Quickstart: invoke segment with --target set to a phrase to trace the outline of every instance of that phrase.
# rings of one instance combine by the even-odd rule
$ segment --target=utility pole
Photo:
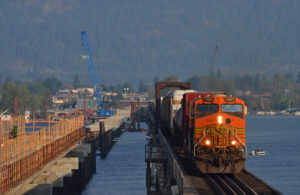
[[[290,111],[291,107],[290,109],[290,93],[289,89],[285,89],[285,92],[284,90],[286,97],[287,95],[288,101],[288,110],[289,114],[291,114]]]
[[[18,98],[14,98],[14,112],[15,116],[18,116]]]
[[[140,97],[138,97],[137,100],[137,116],[138,122],[137,120],[138,124],[137,122],[138,127],[138,131],[140,131]]]
[[[216,61],[218,54],[218,48],[219,50],[218,45],[216,45],[214,49],[213,54],[211,60],[210,69],[211,67],[211,74],[213,74],[216,66]]]

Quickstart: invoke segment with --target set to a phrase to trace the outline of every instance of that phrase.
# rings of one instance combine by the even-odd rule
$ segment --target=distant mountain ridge
[[[86,62],[81,58],[82,51],[81,46],[80,31],[87,30],[98,74],[102,83],[107,84],[115,84],[125,81],[136,83],[141,80],[151,82],[156,74],[161,78],[171,74],[177,75],[184,80],[196,73],[201,74],[208,74],[214,47],[218,45],[219,49],[216,61],[216,67],[226,74],[253,72],[269,73],[274,72],[293,72],[300,69],[300,0],[269,0],[261,1],[233,0],[209,1],[199,0],[183,1],[179,0],[151,1],[129,0],[114,0],[104,1],[92,0],[86,1],[72,0],[68,1],[58,0],[48,1],[32,0],[24,1],[0,1],[0,64],[2,77],[11,76],[17,79],[31,79],[54,75],[67,82],[71,82],[74,74],[78,72],[85,83],[89,83],[89,79]]]

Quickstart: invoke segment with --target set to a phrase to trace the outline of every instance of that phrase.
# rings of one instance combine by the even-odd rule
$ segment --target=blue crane
[[[93,58],[92,58],[90,46],[87,35],[85,31],[82,31],[81,34],[82,41],[82,45],[84,50],[84,54],[81,58],[85,59],[88,65],[88,70],[90,77],[91,83],[94,89],[94,96],[96,100],[97,103],[98,115],[103,116],[109,116],[114,114],[114,112],[113,110],[107,111],[103,108],[103,103],[100,88],[100,83],[96,74],[96,70],[94,64]]]

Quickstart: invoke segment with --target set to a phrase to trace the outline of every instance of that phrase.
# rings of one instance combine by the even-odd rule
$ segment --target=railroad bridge
[[[156,83],[156,109],[149,107],[152,123],[156,125],[152,135],[152,138],[145,147],[145,162],[147,163],[146,176],[147,194],[209,194],[281,194],[280,192],[244,168],[242,172],[233,174],[204,174],[198,171],[186,158],[182,149],[175,146],[167,136],[163,134],[164,125],[160,122],[160,90],[168,87],[184,89],[191,89],[192,87],[191,83],[171,82]]]
[[[145,147],[146,177],[146,188],[148,194],[247,194],[281,194],[280,192],[245,169],[241,173],[231,174],[203,174],[196,170],[187,160],[182,149],[174,146],[171,139],[163,133],[164,127],[159,119],[160,90],[167,87],[177,87],[183,89],[188,89],[192,87],[190,83],[171,83],[165,82],[156,84],[156,107],[150,103],[148,109],[144,109],[141,117],[139,101],[131,103],[131,108],[126,110],[118,110],[115,115],[90,125],[84,127],[84,117],[80,116],[60,121],[52,121],[34,122],[29,125],[25,125],[24,116],[17,117],[5,122],[0,122],[0,140],[1,144],[0,163],[1,172],[0,177],[0,192],[7,194],[79,194],[88,182],[96,169],[96,154],[105,158],[112,146],[120,136],[124,128],[141,131],[139,122],[146,118],[152,131],[151,138]],[[12,136],[11,131],[17,125],[17,136]]]

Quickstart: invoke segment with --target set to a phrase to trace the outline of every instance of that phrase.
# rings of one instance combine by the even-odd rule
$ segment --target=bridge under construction
[[[67,119],[56,121],[50,119],[46,121],[34,120],[26,123],[24,116],[13,117],[9,120],[0,120],[0,192],[6,194],[80,194],[96,170],[96,154],[105,159],[113,144],[119,140],[123,130],[134,131],[149,131],[141,128],[138,122],[147,120],[152,135],[145,147],[146,177],[145,191],[149,194],[229,194],[281,194],[280,192],[245,169],[241,173],[233,174],[204,174],[196,170],[187,160],[183,150],[174,144],[171,138],[165,134],[165,128],[158,116],[159,109],[154,107],[149,101],[149,108],[144,111],[142,120],[140,114],[141,110],[139,101],[131,103],[129,109],[116,111],[115,115],[106,118],[89,125],[84,125],[85,117],[80,115]]]
[[[0,121],[0,142],[1,146],[0,153],[0,166],[1,170],[0,181],[0,192],[2,193],[15,186],[21,182],[25,178],[29,176],[51,161],[58,155],[66,150],[82,139],[85,135],[84,126],[84,117],[82,116],[75,117],[71,119],[67,119],[62,121],[32,121],[32,128],[26,128],[25,117],[23,116],[19,116],[7,121]],[[42,126],[38,126],[41,124],[45,124]]]

